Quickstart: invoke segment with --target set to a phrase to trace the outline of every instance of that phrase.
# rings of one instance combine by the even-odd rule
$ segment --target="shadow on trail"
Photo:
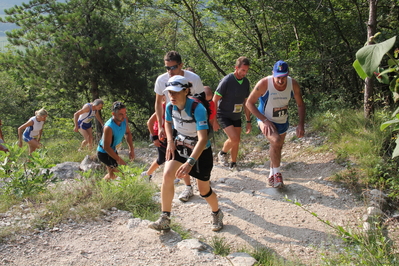
[[[226,224],[222,232],[227,233],[234,234],[235,237],[239,237],[253,247],[264,246],[264,244],[255,239],[260,237],[259,235],[252,236],[247,234],[245,229],[249,226],[254,226],[259,227],[265,230],[265,233],[261,238],[267,242],[270,243],[286,245],[296,245],[306,247],[310,244],[319,244],[327,239],[331,239],[331,235],[321,231],[307,228],[303,228],[281,225],[275,222],[268,221],[261,216],[235,203],[227,198],[220,199],[224,206],[229,206],[231,210],[227,213],[247,222],[244,228],[240,228],[233,224]],[[309,243],[310,235],[312,239],[317,239],[316,242]],[[275,236],[270,236],[271,232]],[[267,230],[269,233],[266,233]]]
[[[237,192],[244,191],[253,191],[253,194],[259,194],[259,196],[274,200],[285,201],[285,197],[292,200],[297,200],[303,204],[311,204],[315,203],[323,205],[330,208],[345,210],[350,209],[353,204],[347,201],[347,204],[342,204],[345,195],[339,195],[340,188],[335,188],[332,182],[325,181],[324,179],[333,175],[345,168],[334,163],[322,163],[308,164],[300,162],[294,162],[281,167],[285,185],[283,189],[275,189],[268,186],[267,181],[269,173],[269,169],[263,168],[253,168],[243,169],[237,173],[229,172],[223,179],[223,183],[217,183],[220,178],[216,180],[216,185],[223,191]],[[309,183],[315,184],[319,187],[323,187],[322,191],[318,191],[321,189],[314,189],[310,186],[304,186]],[[317,172],[317,175],[312,174]]]

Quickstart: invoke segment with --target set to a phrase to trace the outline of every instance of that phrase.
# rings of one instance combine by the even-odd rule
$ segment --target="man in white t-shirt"
[[[164,142],[166,138],[164,127],[164,120],[163,99],[164,91],[167,83],[170,77],[177,75],[184,76],[192,85],[191,90],[191,94],[200,93],[204,91],[204,87],[201,80],[199,76],[191,71],[183,70],[183,65],[181,57],[179,53],[175,51],[168,51],[164,57],[165,68],[167,72],[157,77],[155,84],[154,91],[156,93],[155,110],[159,127],[158,138]],[[186,186],[185,190],[179,195],[179,200],[186,202],[193,194],[189,174],[184,179]],[[165,94],[166,104],[170,101],[168,94]]]

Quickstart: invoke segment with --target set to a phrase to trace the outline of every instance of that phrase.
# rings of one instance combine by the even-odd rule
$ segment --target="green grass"
[[[363,185],[374,186],[380,188],[388,188],[388,184],[379,178],[387,174],[383,169],[388,169],[384,166],[391,165],[396,161],[385,155],[389,153],[393,146],[392,144],[388,145],[391,141],[392,132],[388,130],[381,132],[379,128],[382,123],[389,119],[389,114],[382,112],[377,112],[372,120],[365,119],[362,111],[349,110],[345,109],[335,113],[327,112],[319,116],[313,118],[310,122],[313,131],[326,136],[329,141],[324,145],[324,149],[331,149],[337,154],[336,162],[344,165],[348,165],[352,164],[359,175],[359,180]],[[399,189],[399,185],[389,186],[389,188]],[[389,172],[397,177],[399,177],[397,173]]]
[[[175,222],[173,218],[172,217],[170,228],[171,226],[171,229],[175,231],[175,232],[179,234],[182,239],[183,240],[192,238],[192,235],[190,231],[180,224]],[[158,216],[154,219],[152,220],[154,221],[159,217],[159,213]]]
[[[224,256],[226,256],[230,254],[231,248],[224,238],[222,237],[215,236],[211,238],[210,245],[213,249],[214,254]]]
[[[146,219],[153,216],[159,209],[159,203],[154,201],[153,196],[158,190],[155,184],[147,182],[140,178],[140,174],[143,169],[139,167],[120,166],[120,180],[109,182],[103,180],[104,171],[90,171],[83,173],[82,179],[69,180],[65,182],[56,182],[49,185],[41,178],[39,173],[43,166],[49,165],[45,151],[34,152],[28,163],[25,157],[26,151],[15,146],[10,147],[9,161],[5,168],[0,168],[1,189],[0,194],[0,212],[14,211],[23,212],[14,208],[22,204],[28,206],[29,214],[34,216],[30,224],[31,228],[37,228],[42,229],[55,226],[60,223],[71,220],[76,222],[89,221],[101,216],[104,209],[109,209],[113,207],[130,212],[136,217]],[[17,231],[27,229],[14,226],[0,228],[0,238],[4,238]],[[36,173],[38,178],[31,177],[22,179],[25,169],[29,173]],[[52,147],[58,145],[48,145]],[[52,159],[56,161],[60,158]]]

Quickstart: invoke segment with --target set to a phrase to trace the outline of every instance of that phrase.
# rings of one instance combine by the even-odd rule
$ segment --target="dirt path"
[[[196,190],[193,198],[187,203],[180,202],[176,197],[184,188],[182,182],[176,185],[172,216],[175,221],[190,231],[192,237],[209,244],[214,236],[222,237],[232,247],[232,251],[245,247],[267,246],[282,257],[292,260],[298,260],[309,265],[317,265],[317,258],[320,258],[320,248],[338,247],[341,242],[330,235],[330,229],[311,215],[284,199],[298,200],[309,210],[318,214],[320,218],[342,225],[352,225],[357,224],[364,211],[363,203],[356,201],[354,196],[345,189],[337,186],[325,179],[344,168],[333,162],[334,156],[328,153],[318,154],[308,151],[309,147],[320,144],[321,138],[306,137],[298,141],[290,141],[288,136],[284,149],[282,171],[286,187],[279,190],[267,186],[265,178],[269,172],[268,162],[245,168],[255,160],[259,162],[259,158],[267,158],[267,149],[251,151],[242,161],[240,171],[233,172],[216,164],[212,174],[212,186],[218,196],[221,207],[225,215],[225,228],[217,233],[210,231],[210,209]],[[148,221],[135,220],[126,212],[112,210],[102,220],[86,224],[76,224],[72,222],[61,225],[57,228],[19,237],[13,242],[0,244],[0,263],[7,265],[232,265],[229,260],[205,251],[182,247],[179,235],[173,232],[162,234],[147,228]],[[155,150],[147,151],[136,151],[136,156],[155,157]],[[161,184],[161,169],[155,174],[153,182]]]

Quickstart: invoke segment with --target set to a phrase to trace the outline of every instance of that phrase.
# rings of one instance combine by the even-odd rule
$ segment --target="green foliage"
[[[210,244],[213,249],[214,254],[218,255],[225,256],[229,255],[231,249],[229,245],[226,241],[224,237],[213,236],[211,240]]]
[[[363,177],[360,171],[356,168],[352,167],[348,164],[347,169],[336,174],[333,180],[337,182],[343,183],[346,186],[352,191],[359,192],[361,192],[362,178]]]
[[[131,111],[130,120],[144,128],[139,132],[141,136],[145,128],[145,121],[139,117],[136,122],[135,114],[142,114],[148,117],[153,105],[153,99],[152,90],[147,89],[148,76],[152,74],[151,67],[155,64],[151,61],[154,56],[151,47],[139,44],[143,40],[140,30],[133,25],[126,24],[128,17],[130,22],[141,21],[141,14],[133,13],[138,17],[131,17],[130,12],[131,5],[121,6],[118,1],[94,1],[90,0],[78,1],[73,0],[68,2],[50,1],[36,1],[6,10],[7,15],[1,22],[18,23],[20,28],[13,31],[7,32],[9,42],[16,47],[24,47],[24,50],[16,50],[12,53],[6,53],[0,54],[0,61],[9,74],[13,76],[14,82],[20,84],[25,93],[25,98],[32,101],[33,106],[39,102],[41,106],[46,106],[52,117],[67,117],[72,119],[73,113],[84,103],[100,97],[110,101],[121,100],[138,112]]]
[[[372,175],[369,176],[368,182],[375,185],[375,186],[388,192],[390,198],[395,201],[399,200],[399,181],[398,174],[399,162],[399,158],[395,158],[393,159],[389,159],[381,162],[375,165],[375,166],[372,170]]]
[[[10,153],[0,152],[0,161],[2,162],[0,170],[0,183],[1,181],[0,189],[2,194],[21,199],[38,193],[42,193],[46,191],[48,183],[57,181],[49,170],[53,165],[49,164],[47,159],[45,150],[39,150],[32,153],[27,162],[21,159],[22,153],[26,153],[25,149],[20,149],[15,145],[8,145]]]
[[[180,224],[176,223],[173,218],[170,226],[172,230],[179,234],[182,239],[183,240],[192,238],[192,235],[190,231]],[[157,219],[159,216],[158,214]],[[152,220],[156,220],[156,217],[155,219]]]
[[[251,256],[257,260],[257,263],[254,265],[261,266],[271,266],[290,265],[302,265],[299,263],[294,263],[286,261],[282,258],[280,257],[270,249],[266,247],[256,247],[253,251],[249,252]]]
[[[383,42],[374,44],[372,45],[368,45],[364,47],[357,51],[356,56],[357,60],[355,61],[357,66],[359,64],[363,72],[358,73],[360,77],[364,77],[364,73],[369,77],[372,77],[377,70],[380,63],[384,55],[389,52],[395,43],[397,37],[393,37]],[[377,34],[372,38],[374,39],[379,35]],[[358,72],[358,68],[354,68],[357,70]]]
[[[286,197],[286,200],[300,207],[301,209],[315,217],[321,222],[333,229],[342,240],[346,243],[345,252],[339,253],[338,255],[326,257],[324,259],[327,265],[371,265],[369,266],[378,265],[396,265],[399,261],[399,256],[393,252],[393,245],[392,241],[388,239],[384,233],[382,228],[377,224],[374,224],[372,230],[364,231],[360,229],[356,231],[350,229],[346,229],[341,226],[332,224],[330,221],[321,219],[317,214],[306,209],[301,203],[291,200]]]
[[[372,120],[368,120],[364,118],[362,111],[356,111],[345,109],[338,112],[326,112],[322,115],[315,117],[311,120],[312,130],[324,133],[329,141],[326,145],[338,155],[335,161],[347,167],[346,171],[341,172],[334,177],[336,181],[344,182],[347,186],[355,190],[359,189],[361,185],[366,185],[388,190],[391,196],[397,199],[399,194],[398,173],[399,162],[398,158],[391,159],[391,155],[394,149],[394,143],[396,140],[396,136],[386,129],[381,132],[380,127],[381,123],[386,119],[387,115],[385,111],[377,111]]]
[[[100,192],[98,196],[103,208],[107,209],[114,207],[131,212],[137,217],[145,218],[145,216],[158,210],[159,206],[152,198],[153,195],[156,190],[155,184],[145,182],[145,180],[141,179],[140,174],[143,169],[136,168],[132,168],[128,166],[121,165],[117,168],[121,171],[115,174],[119,175],[120,180],[113,182],[102,181],[98,183],[98,188]]]
[[[71,139],[60,137],[53,139],[49,137],[51,139],[47,139],[47,134],[45,134],[45,138],[43,142],[46,147],[48,155],[48,159],[53,163],[56,164],[64,162],[81,162],[87,154],[88,155],[95,154],[95,150],[89,151],[87,150],[79,152],[78,150],[80,146],[80,142],[82,141],[82,137],[76,133],[75,137]]]
[[[393,37],[388,40],[361,48],[356,54],[357,59],[354,64],[359,76],[363,78],[365,74],[369,77],[372,77],[374,73],[377,77],[377,80],[382,83],[388,84],[396,102],[399,98],[399,66],[398,53],[396,50],[393,57],[389,52],[395,44],[396,37]],[[398,108],[393,114],[394,119],[381,123],[380,130],[383,131],[390,125],[396,125],[399,121]],[[386,69],[378,67],[385,55],[389,57],[388,64],[388,68]],[[399,142],[397,139],[395,149],[392,154],[392,158],[399,156]],[[373,42],[376,42],[376,38],[379,34],[379,33],[372,37]],[[398,130],[399,126],[395,126],[393,130]],[[359,65],[363,71],[359,71]]]
[[[144,181],[139,178],[142,169],[122,166],[121,179],[109,182],[103,180],[104,173],[100,171],[89,171],[82,174],[83,178],[64,182],[49,183],[51,179],[47,168],[51,167],[42,156],[46,154],[35,152],[29,162],[20,163],[15,162],[15,158],[21,159],[22,153],[26,153],[25,149],[20,149],[14,146],[9,146],[12,156],[6,158],[5,154],[0,152],[1,160],[8,160],[6,167],[2,163],[1,176],[0,208],[2,212],[21,201],[28,204],[34,218],[31,222],[32,228],[42,229],[55,226],[61,222],[72,220],[77,222],[92,220],[103,214],[103,210],[114,207],[131,212],[137,217],[144,219],[151,217],[158,211],[159,205],[151,198],[157,189],[154,184]],[[25,180],[19,179],[13,182],[14,176],[20,177],[20,173],[15,168],[25,168]],[[12,230],[0,230],[0,238],[8,235],[12,232],[20,229],[12,227]],[[9,178],[4,178],[4,172],[9,174]]]

